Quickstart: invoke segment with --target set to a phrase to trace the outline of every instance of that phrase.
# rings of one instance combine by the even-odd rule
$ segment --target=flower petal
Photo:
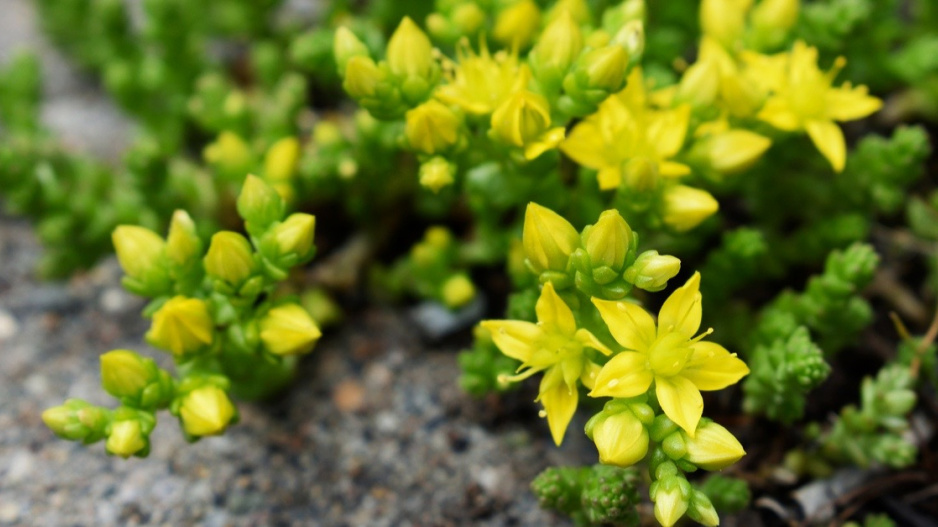
[[[592,390],[595,386],[595,382],[602,367],[599,365],[591,361],[587,361],[583,368],[580,378],[580,382],[588,389]]]
[[[798,116],[792,109],[787,100],[779,96],[773,96],[768,99],[760,111],[757,116],[760,120],[764,121],[776,128],[785,131],[795,131],[799,129],[801,122]]]
[[[481,326],[490,331],[494,342],[499,349],[507,356],[523,362],[529,361],[535,349],[533,343],[543,335],[543,329],[532,322],[508,320],[489,320],[481,322]]]
[[[606,166],[617,164],[607,158],[607,150],[597,123],[598,119],[595,115],[583,120],[573,128],[560,146],[562,152],[582,166],[598,170]]]
[[[610,190],[618,187],[622,178],[622,172],[621,165],[614,165],[601,168],[598,173],[597,176],[598,183],[601,190]]]
[[[599,397],[606,396],[627,398],[646,393],[654,378],[647,364],[647,358],[644,354],[633,352],[623,352],[610,359],[603,367],[597,376],[593,390],[588,394],[592,397]]]
[[[698,342],[693,345],[693,353],[680,374],[688,379],[701,390],[708,391],[721,389],[736,383],[743,377],[749,373],[749,369],[743,361],[720,345],[712,342]]]
[[[863,86],[851,87],[848,83],[839,88],[831,88],[826,95],[825,107],[826,115],[831,119],[838,121],[848,121],[863,118],[879,110],[882,106],[881,100],[868,94],[867,88]]]
[[[653,146],[660,157],[667,158],[674,156],[682,148],[688,128],[691,110],[690,105],[684,104],[674,109],[650,113],[653,117],[648,124],[646,135],[649,142]]]
[[[600,341],[599,341],[597,337],[587,330],[581,328],[576,331],[575,338],[583,345],[594,349],[607,356],[612,355],[612,350]]]
[[[678,332],[689,338],[693,337],[700,327],[702,315],[702,297],[699,291],[700,273],[697,272],[682,286],[673,292],[665,302],[660,310],[658,320],[658,332],[659,336],[672,331]]]
[[[542,380],[540,393],[538,398],[544,407],[552,437],[556,445],[560,446],[566,430],[575,412],[578,402],[578,390],[575,385],[571,387],[563,382],[554,382],[549,372]]]
[[[699,390],[691,381],[679,375],[671,377],[655,377],[656,393],[660,405],[667,417],[683,428],[690,437],[694,437],[697,425],[702,415],[703,407],[703,400]]]
[[[691,174],[691,168],[685,164],[672,161],[663,161],[658,164],[660,176],[668,178],[679,178]]]
[[[846,146],[844,137],[840,128],[833,121],[827,120],[811,120],[806,123],[806,129],[811,139],[818,149],[831,164],[835,172],[841,172],[844,167],[846,159]]]
[[[595,305],[613,337],[618,343],[627,349],[638,351],[646,351],[655,339],[655,324],[653,318],[641,307],[633,303],[625,301],[610,301],[593,298],[591,302]]]
[[[550,330],[555,328],[565,335],[572,336],[577,330],[574,316],[571,310],[556,292],[552,282],[547,282],[543,287],[539,298],[535,307],[537,317],[543,328]]]

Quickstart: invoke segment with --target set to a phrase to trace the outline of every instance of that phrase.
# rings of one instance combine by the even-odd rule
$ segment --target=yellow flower
[[[225,392],[216,386],[209,385],[193,390],[184,396],[180,409],[180,418],[185,432],[191,436],[204,436],[222,434],[235,416],[235,408]]]
[[[273,354],[283,356],[303,354],[310,352],[321,335],[321,331],[308,312],[299,305],[291,303],[272,308],[259,322],[260,337],[266,349]]]
[[[837,88],[832,87],[833,80],[846,61],[840,57],[829,72],[822,72],[817,65],[818,53],[816,48],[807,46],[804,42],[798,41],[781,66],[778,85],[759,113],[758,118],[781,130],[790,131],[805,130],[815,145],[830,163],[836,172],[842,171],[846,158],[846,146],[843,134],[834,121],[848,121],[863,118],[877,111],[882,105],[882,101],[869,95],[866,86],[852,87],[848,82]]]
[[[671,160],[682,148],[687,131],[690,117],[690,107],[686,105],[666,110],[653,110],[645,107],[645,96],[640,73],[633,72],[624,91],[603,101],[597,112],[579,123],[560,147],[563,152],[581,165],[599,171],[598,178],[600,189],[607,190],[618,187],[623,176],[624,163],[634,158],[646,158],[656,165],[660,176],[672,178],[690,174],[689,166]]]
[[[203,300],[181,296],[176,296],[168,301],[154,314],[152,325],[146,336],[147,340],[156,347],[170,351],[176,356],[201,350],[212,343],[214,335],[214,324],[208,310],[208,306]]]
[[[530,78],[530,71],[527,65],[519,62],[517,54],[501,51],[492,56],[483,43],[479,54],[473,52],[467,41],[463,40],[457,47],[457,65],[446,72],[448,82],[437,88],[435,96],[443,102],[457,106],[469,113],[477,115],[488,115],[511,93],[525,86]]]
[[[666,300],[659,313],[657,328],[651,316],[642,308],[629,302],[592,300],[616,341],[626,349],[612,358],[601,370],[590,396],[597,397],[604,396],[626,398],[644,394],[654,384],[659,404],[666,415],[685,430],[690,437],[694,437],[703,409],[703,401],[699,390],[718,390],[735,383],[750,371],[742,361],[718,344],[700,341],[708,332],[694,338],[701,321],[701,296],[699,292],[700,275],[696,272],[685,285],[679,288]]]
[[[110,432],[106,441],[106,450],[110,453],[122,457],[126,459],[147,447],[147,439],[143,433],[142,427],[140,422],[136,420],[124,420],[113,423],[110,428]]]
[[[659,291],[665,287],[668,280],[676,276],[680,269],[680,260],[674,256],[666,255],[661,255],[654,249],[640,254],[632,265],[625,270],[623,277],[626,281],[633,284],[641,289],[652,292]]]
[[[532,202],[526,208],[522,237],[524,250],[528,263],[535,273],[550,271],[564,272],[572,252],[580,246],[580,236],[571,224],[556,212]]]
[[[507,143],[524,149],[525,158],[530,160],[555,147],[564,139],[565,129],[561,127],[551,128],[550,106],[545,97],[527,90],[519,90],[503,102],[493,113],[491,119],[491,132],[497,137]]]
[[[527,47],[533,39],[540,25],[541,12],[534,0],[520,0],[498,13],[492,35],[496,41],[509,48],[518,49]]]
[[[405,135],[410,146],[415,150],[425,154],[432,155],[440,153],[455,145],[460,138],[461,121],[459,116],[452,109],[436,100],[431,100],[406,112],[406,118]]]
[[[552,284],[548,282],[543,288],[535,307],[539,323],[510,320],[491,320],[481,322],[482,327],[489,330],[497,347],[506,355],[522,362],[517,374],[506,379],[510,381],[519,381],[539,372],[545,372],[540,385],[538,400],[543,404],[553,439],[557,445],[561,443],[566,429],[576,409],[578,401],[578,381],[588,387],[592,386],[593,364],[584,351],[584,347],[590,347],[607,355],[612,352],[587,330],[577,328],[572,311],[556,293]]]
[[[314,237],[316,221],[315,216],[305,213],[293,213],[282,222],[276,225],[271,232],[276,243],[279,255],[296,255],[300,260],[304,260],[314,252]]]

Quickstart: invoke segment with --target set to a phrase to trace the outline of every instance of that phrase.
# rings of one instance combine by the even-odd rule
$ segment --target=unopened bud
[[[663,221],[674,230],[681,232],[692,229],[717,211],[719,207],[718,202],[706,191],[682,185],[674,185],[664,191],[664,200]]]
[[[528,204],[525,215],[522,241],[526,257],[530,265],[537,274],[548,270],[561,272],[565,272],[571,253],[580,246],[580,237],[572,225],[566,220],[555,212],[533,202]]]
[[[282,219],[284,207],[283,201],[278,192],[270,185],[259,177],[249,174],[246,178],[237,201],[237,209],[242,218],[249,224],[249,229],[261,231],[271,224]]]
[[[428,78],[433,64],[432,46],[428,37],[409,17],[404,17],[400,24],[391,37],[388,43],[386,56],[388,65],[392,73],[397,76]]]
[[[271,182],[287,181],[291,179],[295,174],[300,155],[300,145],[298,140],[294,137],[285,137],[275,142],[268,150],[265,156],[264,163],[264,175]]]
[[[179,415],[185,432],[191,436],[197,437],[222,434],[236,416],[236,410],[224,390],[212,385],[195,389],[185,395],[179,410]]]
[[[593,267],[606,266],[614,270],[621,270],[629,251],[632,241],[632,230],[617,210],[607,210],[602,213],[596,223],[585,230],[583,238],[583,245],[590,257]]]
[[[747,130],[734,129],[717,133],[697,142],[692,151],[692,156],[696,155],[703,159],[712,169],[722,174],[734,174],[745,170],[751,167],[771,145],[771,139]]]
[[[579,26],[575,21],[568,10],[564,10],[561,14],[554,19],[545,29],[539,38],[532,53],[532,64],[536,63],[536,71],[545,72],[548,68],[555,75],[561,75],[567,71],[580,53],[584,46],[583,36]]]
[[[310,352],[321,335],[321,331],[308,312],[299,305],[290,303],[272,308],[259,322],[260,336],[265,348],[272,354],[283,356],[303,354]]]
[[[459,308],[469,303],[475,297],[476,291],[475,286],[467,276],[463,274],[457,274],[446,280],[442,287],[441,296],[444,304],[451,309]]]
[[[280,255],[295,255],[300,262],[312,257],[314,250],[315,216],[304,213],[293,213],[284,221],[273,228],[273,235],[276,241],[278,249]]]
[[[630,409],[625,408],[617,412],[610,412],[606,410],[596,416],[595,421],[591,420],[587,427],[587,435],[593,440],[596,445],[601,463],[623,467],[629,467],[645,458],[648,450],[649,436],[646,428]]]
[[[634,263],[624,271],[624,279],[639,288],[650,292],[662,291],[670,279],[677,275],[680,269],[680,260],[674,256],[658,254],[654,249],[640,254]]]
[[[686,480],[678,476],[668,476],[656,482],[657,487],[653,497],[655,517],[662,527],[671,527],[686,513],[689,503],[690,487]]]
[[[581,64],[586,74],[588,81],[588,87],[592,89],[600,89],[610,93],[620,90],[624,84],[626,79],[625,75],[629,61],[629,54],[623,46],[613,43],[604,47],[587,52],[581,59]]]
[[[119,456],[124,458],[128,458],[147,448],[148,443],[148,439],[144,433],[140,421],[133,419],[112,422],[106,443],[106,450],[111,454]]]
[[[383,81],[385,76],[372,59],[365,56],[355,56],[348,60],[346,66],[343,87],[350,96],[355,99],[375,98],[378,83]]]
[[[155,365],[149,366],[144,358],[129,350],[114,350],[100,356],[102,385],[107,392],[117,398],[138,396],[155,377]]]
[[[154,314],[152,326],[146,335],[147,340],[156,347],[170,351],[177,356],[202,350],[213,342],[214,336],[214,324],[205,302],[199,299],[176,296],[168,301]]]
[[[684,431],[687,450],[686,460],[695,465],[706,470],[720,470],[733,464],[745,455],[745,451],[737,439],[726,428],[712,421],[708,421],[698,425],[694,438],[690,438]]]
[[[697,109],[711,105],[717,98],[719,94],[720,82],[719,70],[717,64],[712,61],[696,62],[685,71],[678,86],[676,100],[680,102],[687,102]]]
[[[204,259],[204,266],[207,274],[232,286],[237,287],[249,278],[256,271],[256,266],[251,245],[242,235],[231,231],[222,231],[213,235],[208,251]]]
[[[173,214],[167,239],[166,251],[169,259],[173,264],[181,266],[193,262],[202,252],[202,242],[196,231],[195,225],[188,213],[183,210],[176,210]]]
[[[409,145],[414,149],[425,154],[432,155],[443,152],[456,144],[459,138],[461,123],[460,117],[449,107],[435,100],[430,100],[407,112],[405,132]]]
[[[526,48],[533,40],[540,25],[541,13],[540,9],[533,0],[520,0],[498,13],[493,32],[493,38],[506,47],[520,49]]]
[[[419,171],[419,181],[421,185],[437,194],[442,188],[452,184],[455,180],[455,166],[442,157],[437,156],[421,164]]]
[[[333,52],[339,74],[344,76],[346,65],[351,58],[358,56],[362,56],[367,57],[369,53],[366,45],[346,27],[342,26],[336,30],[333,45]]]
[[[708,527],[715,527],[719,525],[719,517],[709,498],[702,492],[698,490],[692,490],[688,508],[686,513],[689,518]]]

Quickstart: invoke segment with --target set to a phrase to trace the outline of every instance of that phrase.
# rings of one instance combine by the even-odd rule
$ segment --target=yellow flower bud
[[[129,225],[120,225],[112,232],[112,241],[115,248],[120,265],[128,277],[144,282],[156,288],[160,286],[168,285],[168,275],[165,266],[165,256],[166,244],[164,240],[154,232],[144,227]]]
[[[700,153],[710,167],[722,174],[733,174],[749,169],[771,145],[771,139],[747,130],[735,129],[718,133],[706,138],[696,144],[694,150]]]
[[[665,287],[668,280],[676,276],[680,269],[680,260],[674,256],[658,254],[654,249],[640,254],[636,260],[624,273],[625,280],[641,289],[652,292],[659,291]]]
[[[451,309],[459,308],[469,303],[475,297],[476,291],[474,285],[468,277],[463,274],[458,274],[451,277],[443,284],[441,296],[444,304]]]
[[[205,436],[221,434],[227,427],[235,416],[235,408],[225,392],[216,386],[209,385],[193,390],[184,396],[180,409],[180,418],[185,432],[191,436]]]
[[[312,133],[313,143],[319,148],[332,146],[341,143],[344,139],[343,133],[337,124],[331,121],[319,121],[314,127]]]
[[[625,75],[629,60],[629,54],[623,46],[614,43],[604,47],[587,52],[581,60],[587,76],[589,88],[606,90],[610,92],[617,91],[621,88],[625,80]]]
[[[649,442],[648,431],[633,413],[628,410],[610,415],[597,421],[590,431],[592,439],[596,445],[601,463],[623,467],[629,467],[642,460],[647,454]]]
[[[570,255],[580,244],[580,237],[572,225],[562,217],[551,210],[532,202],[528,204],[525,215],[522,240],[526,258],[536,273],[540,273],[549,270],[561,272],[565,271]]]
[[[684,433],[687,450],[686,460],[706,470],[721,470],[733,464],[745,455],[745,451],[737,439],[724,427],[714,422],[709,422],[698,426],[694,438],[691,438]]]
[[[112,423],[106,443],[106,450],[110,453],[124,458],[128,458],[147,447],[147,440],[143,433],[142,427],[140,422],[136,420],[125,420]]]
[[[687,102],[697,108],[709,106],[716,100],[719,94],[720,82],[720,76],[717,64],[712,61],[696,62],[685,71],[678,86],[676,97],[677,102]]]
[[[304,213],[293,213],[285,221],[277,225],[273,231],[280,254],[296,254],[301,260],[306,258],[314,250],[315,216]]]
[[[659,523],[663,527],[670,527],[683,517],[688,507],[688,498],[685,494],[680,485],[675,481],[678,478],[672,478],[671,481],[663,480],[657,482],[660,484],[654,497],[654,514]]]
[[[411,148],[428,155],[432,155],[443,152],[456,144],[459,138],[461,123],[459,116],[449,107],[436,100],[430,100],[406,112],[406,121],[405,134]]]
[[[275,142],[267,151],[264,162],[264,174],[267,179],[274,182],[290,180],[295,174],[300,155],[300,142],[294,137],[286,137]]]
[[[591,259],[592,266],[607,266],[618,271],[623,265],[631,245],[632,237],[632,230],[616,209],[602,212],[597,222],[585,231],[583,244]]]
[[[368,57],[369,53],[367,47],[355,34],[343,25],[336,30],[333,43],[333,53],[339,73],[344,76],[346,64],[352,58],[358,56]]]
[[[539,68],[553,68],[560,72],[566,72],[580,53],[584,45],[584,39],[579,26],[574,20],[569,10],[563,10],[545,29],[538,39],[532,54],[535,58]]]
[[[491,118],[491,129],[494,134],[503,141],[514,146],[523,147],[538,140],[549,128],[551,122],[549,102],[542,96],[526,90],[519,90],[513,94],[494,111]]]
[[[252,154],[249,145],[238,135],[229,131],[223,131],[214,142],[206,146],[202,154],[206,162],[230,174],[242,173],[248,170],[252,163]]]
[[[541,12],[534,0],[521,0],[498,13],[493,32],[494,39],[506,47],[519,49],[527,47],[532,41],[540,25]]]
[[[731,47],[741,36],[745,28],[745,20],[753,0],[702,0],[700,7],[700,23],[702,31],[707,35],[717,40],[727,47]]]
[[[719,525],[719,517],[709,498],[703,493],[697,490],[692,491],[687,514],[691,519],[708,527],[715,527]]]
[[[792,28],[797,21],[800,9],[800,0],[763,0],[753,8],[751,17],[753,28],[758,32],[779,32],[783,33]]]
[[[167,241],[167,255],[171,261],[177,265],[183,265],[193,260],[198,257],[202,248],[202,242],[196,232],[195,224],[186,211],[182,210],[176,210],[173,214],[170,225]]]
[[[413,76],[424,78],[428,78],[433,63],[432,48],[429,38],[409,17],[404,17],[400,24],[391,37],[388,43],[386,56],[388,65],[391,71],[395,75],[406,77]]]
[[[354,99],[362,99],[375,97],[378,83],[384,80],[384,75],[372,59],[364,56],[355,56],[348,60],[346,64],[345,74],[343,86],[346,92]]]
[[[222,231],[213,235],[208,251],[203,261],[206,273],[210,276],[223,281],[233,286],[237,286],[249,278],[254,272],[256,267],[251,246],[247,239],[237,233],[229,231]]]
[[[460,5],[455,8],[451,16],[452,21],[461,35],[472,35],[479,31],[485,23],[486,13],[474,2],[468,2]]]
[[[134,352],[127,350],[113,350],[100,356],[102,385],[107,392],[115,397],[130,397],[138,395],[151,381],[153,371],[147,367],[144,359]]]
[[[615,34],[611,42],[620,45],[625,49],[630,61],[635,63],[644,52],[645,42],[644,22],[640,19],[636,19],[628,22],[620,29]]]
[[[665,190],[664,199],[663,221],[670,227],[681,232],[689,230],[695,227],[718,210],[719,206],[717,201],[706,191],[682,185],[675,185]]]
[[[305,309],[296,304],[285,304],[271,309],[259,322],[261,340],[268,351],[273,354],[283,356],[303,354],[310,352],[321,336],[321,332],[316,323]]]
[[[437,194],[443,188],[451,184],[455,181],[454,177],[455,167],[444,158],[437,156],[421,164],[419,171],[419,183]]]
[[[181,296],[176,296],[169,300],[154,314],[152,325],[146,336],[147,340],[156,347],[170,351],[176,356],[198,351],[211,344],[214,336],[214,323],[209,313],[208,306],[203,300]]]
[[[552,22],[567,13],[572,17],[572,20],[578,24],[589,24],[591,21],[591,15],[589,6],[585,0],[558,0],[551,8],[548,17],[548,22]]]
[[[445,249],[450,246],[453,240],[452,234],[450,232],[447,228],[439,226],[435,226],[427,229],[424,236],[424,240],[428,245],[441,250]]]
[[[262,229],[275,222],[280,220],[283,214],[283,201],[278,192],[270,185],[259,177],[249,174],[245,180],[237,201],[237,209],[242,218],[253,227]]]

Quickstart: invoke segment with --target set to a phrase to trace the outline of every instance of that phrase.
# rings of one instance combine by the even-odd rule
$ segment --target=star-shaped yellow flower
[[[643,157],[655,164],[660,175],[666,177],[681,177],[690,173],[689,166],[670,160],[682,149],[687,131],[690,117],[690,107],[684,104],[673,109],[659,110],[652,109],[647,106],[641,74],[633,72],[624,91],[608,98],[601,104],[598,111],[575,126],[561,146],[561,150],[580,165],[600,171],[598,177],[600,189],[607,190],[616,188],[622,179],[624,162],[634,158]]]
[[[585,352],[585,347],[593,348],[606,355],[612,354],[592,333],[584,329],[577,329],[573,312],[556,293],[552,284],[548,282],[543,288],[536,306],[538,323],[509,320],[496,320],[482,321],[481,326],[490,331],[495,345],[506,355],[522,362],[517,374],[508,378],[511,382],[521,380],[539,372],[545,372],[540,385],[538,400],[543,404],[553,439],[559,445],[578,404],[578,381],[591,389],[599,366],[592,362]]]
[[[828,159],[835,171],[839,172],[843,170],[846,158],[846,146],[843,133],[834,121],[848,121],[863,118],[877,111],[882,105],[882,100],[869,95],[866,86],[853,87],[849,82],[837,88],[832,86],[833,80],[846,62],[841,56],[829,72],[822,72],[817,66],[818,50],[798,40],[785,60],[774,60],[765,69],[776,69],[775,74],[770,73],[765,77],[774,81],[773,92],[759,113],[758,118],[781,130],[790,131],[805,130],[820,152]]]
[[[651,316],[643,308],[628,302],[592,299],[616,341],[627,350],[612,357],[602,368],[589,395],[595,397],[605,396],[621,398],[633,397],[645,393],[654,382],[658,402],[666,415],[693,438],[702,414],[703,402],[700,391],[718,390],[735,383],[750,372],[746,364],[717,343],[700,341],[708,332],[693,338],[700,326],[702,313],[699,287],[700,275],[696,272],[686,284],[679,288],[666,300],[659,313],[657,327]]]

